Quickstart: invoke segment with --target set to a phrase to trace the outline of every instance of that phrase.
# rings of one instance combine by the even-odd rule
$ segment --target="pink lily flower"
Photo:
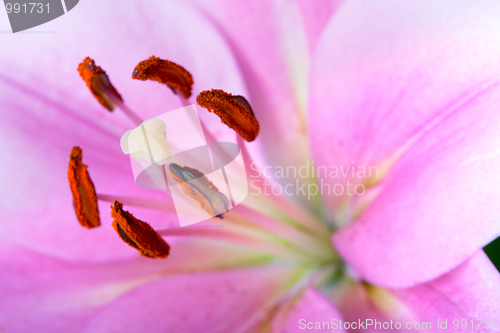
[[[500,176],[500,137],[498,123],[500,56],[500,7],[496,1],[343,1],[239,2],[228,0],[150,3],[127,1],[119,4],[86,0],[65,15],[42,27],[57,33],[3,35],[0,69],[2,172],[0,232],[0,332],[297,332],[318,327],[343,332],[451,331],[486,332],[500,329],[500,276],[482,248],[500,235]],[[134,183],[128,157],[121,152],[120,137],[134,126],[120,110],[108,112],[92,98],[75,69],[85,56],[91,56],[106,72],[126,103],[144,120],[183,106],[181,100],[157,82],[132,81],[130,75],[136,64],[154,54],[184,66],[194,77],[193,95],[214,88],[247,97],[260,124],[260,134],[254,142],[246,143],[248,170],[254,166],[273,185],[295,184],[295,176],[276,176],[277,167],[302,167],[312,160],[316,165],[348,170],[376,167],[377,173],[372,178],[346,172],[335,178],[320,172],[298,180],[297,187],[344,185],[348,181],[367,190],[361,195],[250,195],[244,203],[224,214],[224,219],[180,228],[175,213],[164,204],[172,200],[162,192],[141,189]],[[167,259],[147,259],[121,241],[111,226],[110,204],[117,199],[140,220],[148,222],[171,245]],[[67,178],[68,156],[73,146],[80,146],[97,194],[101,226],[87,231],[77,223]],[[235,134],[208,111],[200,116],[217,141],[234,141]]]

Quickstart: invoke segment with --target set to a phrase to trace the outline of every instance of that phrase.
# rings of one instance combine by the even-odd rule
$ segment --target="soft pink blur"
[[[496,1],[431,0],[406,2],[396,0],[296,1],[245,1],[228,0],[148,3],[136,1],[114,3],[85,0],[66,15],[32,30],[56,33],[1,34],[0,69],[1,139],[0,262],[0,326],[6,332],[255,332],[267,326],[273,332],[300,332],[299,321],[372,320],[431,321],[435,332],[437,319],[493,319],[500,309],[500,276],[481,248],[500,235],[500,176],[499,91],[500,63],[500,4]],[[262,128],[258,140],[247,146],[254,160],[266,165],[303,165],[312,158],[319,165],[376,165],[385,172],[373,189],[373,199],[356,214],[358,202],[332,196],[321,198],[326,216],[342,220],[342,228],[332,234],[333,245],[350,268],[333,283],[321,284],[321,272],[305,274],[307,265],[277,260],[261,252],[226,242],[195,238],[172,239],[172,255],[164,261],[141,258],[135,250],[125,245],[110,226],[109,202],[99,201],[102,227],[89,231],[78,226],[66,177],[68,155],[73,145],[83,148],[83,159],[100,194],[158,200],[171,200],[160,192],[141,189],[134,184],[128,157],[120,151],[120,136],[134,126],[117,110],[110,114],[94,101],[76,71],[77,64],[88,55],[104,68],[128,105],[144,119],[181,107],[178,98],[156,82],[141,82],[130,79],[135,64],[153,55],[173,61],[187,68],[195,78],[194,97],[202,90],[216,88],[248,97]],[[140,207],[127,207],[140,219],[173,227],[179,224],[174,214]],[[235,136],[211,113],[200,116],[217,139],[233,141]],[[314,204],[301,198],[291,198],[302,208],[313,212]],[[324,179],[332,184],[346,179]]]

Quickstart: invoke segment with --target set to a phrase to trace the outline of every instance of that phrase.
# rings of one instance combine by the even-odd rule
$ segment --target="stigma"
[[[153,118],[145,121],[139,126],[137,128],[127,131],[121,138],[120,143],[122,150],[125,154],[128,154],[135,159],[142,162],[161,165],[166,164],[170,158],[172,151],[170,146],[166,138],[166,125],[161,119]]]

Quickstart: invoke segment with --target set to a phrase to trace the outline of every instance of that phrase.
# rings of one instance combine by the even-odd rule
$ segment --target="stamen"
[[[96,65],[93,59],[86,57],[78,67],[78,71],[91,92],[101,105],[102,105],[111,112],[117,107],[113,100],[123,101],[120,95],[110,82],[109,79],[104,70],[100,67]]]
[[[222,219],[222,213],[228,210],[228,201],[224,194],[219,191],[216,186],[205,177],[203,173],[195,169],[187,167],[182,167],[174,163],[169,165],[170,171],[174,180],[179,183],[186,194],[197,201],[203,209],[213,216],[217,216]]]
[[[87,170],[87,165],[82,163],[82,150],[78,147],[73,147],[69,159],[68,174],[68,178],[73,198],[74,209],[78,220],[81,225],[89,229],[100,226],[100,221],[95,188]]]
[[[174,204],[172,201],[158,200],[150,198],[134,197],[130,196],[110,195],[97,193],[97,199],[101,201],[105,201],[111,203],[116,200],[126,205],[156,210],[170,213],[175,214],[176,212]]]
[[[112,225],[122,240],[139,251],[142,256],[153,258],[166,258],[169,254],[170,247],[160,235],[147,223],[139,220],[127,211],[123,211],[123,205],[115,200],[111,206],[111,217],[114,219]]]
[[[176,95],[179,91],[186,99],[190,97],[193,83],[193,79],[190,73],[181,66],[167,60],[163,60],[152,55],[149,59],[142,61],[136,66],[132,75],[132,78],[144,81],[147,80],[153,80],[167,85]]]
[[[234,130],[247,141],[253,141],[258,135],[260,128],[259,124],[249,104],[243,96],[234,96],[221,90],[213,89],[210,91],[202,91],[197,97],[197,103],[202,107],[218,115],[221,119],[221,121]]]
[[[111,95],[109,95],[114,104],[123,111],[126,116],[136,124],[139,125],[143,122],[142,118],[138,117],[123,101],[110,94]],[[106,91],[105,89],[102,90]]]
[[[288,246],[287,242],[276,242],[276,236],[266,236],[261,233],[252,232],[251,230],[232,230],[225,225],[224,228],[217,228],[213,226],[197,227],[189,227],[175,228],[159,229],[158,233],[165,237],[191,237],[211,239],[235,244],[275,256],[279,256],[287,258],[291,260],[306,260],[310,263],[311,257],[308,253],[293,246]]]
[[[94,60],[88,57],[83,60],[83,62],[79,64],[78,69],[79,73],[86,83],[94,97],[98,100],[100,104],[110,111],[112,111],[117,107],[121,109],[130,119],[138,125],[142,123],[142,119],[135,114],[131,109],[126,106],[118,92],[110,82],[108,77],[104,71],[98,66],[96,66]]]

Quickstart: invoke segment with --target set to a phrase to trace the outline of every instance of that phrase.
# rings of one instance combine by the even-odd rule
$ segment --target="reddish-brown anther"
[[[78,71],[91,92],[101,105],[110,111],[113,111],[116,107],[116,106],[112,99],[117,99],[123,102],[123,100],[118,92],[110,82],[109,79],[104,70],[100,67],[96,65],[93,59],[86,57],[78,67]]]
[[[221,121],[234,130],[244,139],[249,142],[254,140],[258,135],[260,128],[259,124],[247,100],[242,96],[238,95],[234,96],[221,90],[215,89],[211,89],[213,90],[201,92],[197,97],[197,103],[202,107],[218,115],[221,119]]]
[[[132,75],[132,78],[144,81],[147,80],[153,80],[166,85],[175,93],[180,92],[186,99],[190,97],[193,83],[193,79],[190,73],[181,66],[170,61],[161,59],[154,56],[152,56],[148,59],[140,62],[135,68]]]
[[[115,200],[111,206],[111,216],[113,219],[112,225],[122,240],[139,251],[142,256],[153,258],[166,258],[169,254],[170,247],[160,235],[147,223],[139,220],[127,211],[123,211],[123,205]]]
[[[73,197],[73,201],[74,207],[78,221],[82,226],[90,229],[100,226],[100,221],[95,188],[87,170],[87,165],[82,163],[82,150],[78,147],[73,147],[69,158],[68,177],[70,187]]]

